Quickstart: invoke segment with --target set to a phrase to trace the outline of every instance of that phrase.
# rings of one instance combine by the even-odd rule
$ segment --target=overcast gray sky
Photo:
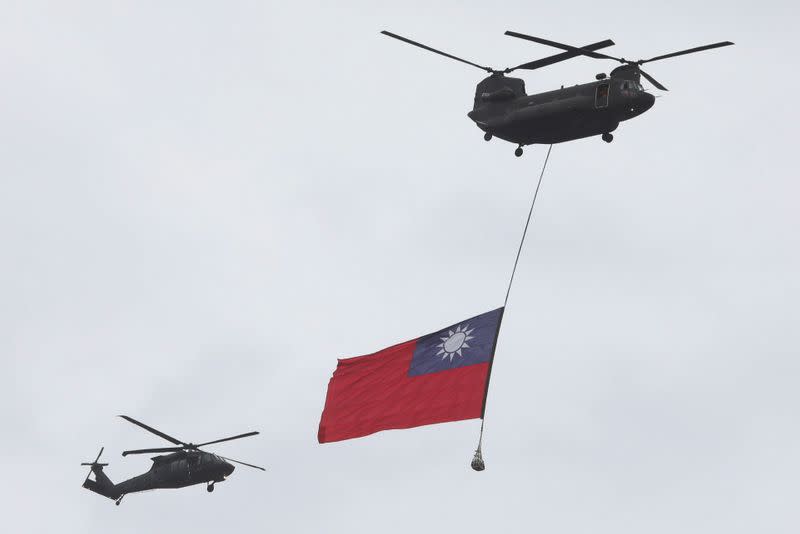
[[[3,420],[1,497],[8,532],[300,532],[795,533],[798,527],[798,347],[798,245],[796,4],[791,2],[500,2],[52,2],[0,0],[0,412]],[[737,46],[653,64],[648,70],[670,89],[646,115],[620,126],[611,145],[594,138],[555,146],[499,339],[488,407],[484,473],[468,469],[480,423],[470,421],[381,434],[322,447],[316,443],[317,425],[336,358],[368,353],[499,306],[546,146],[529,147],[519,160],[508,142],[487,142],[466,116],[481,72],[378,35],[384,28],[476,61],[502,67],[544,57],[554,50],[502,36],[507,28],[580,45],[613,37],[612,53],[636,59],[729,38]],[[218,453],[269,467],[266,473],[240,468],[211,495],[202,486],[127,496],[121,507],[81,488],[87,462],[105,445],[108,475],[116,482],[148,469],[148,457],[120,458],[123,449],[164,445],[158,439],[113,416],[126,413],[186,440],[207,440],[257,428],[263,435],[214,447]],[[529,93],[587,81],[614,64],[582,57],[524,76]]]

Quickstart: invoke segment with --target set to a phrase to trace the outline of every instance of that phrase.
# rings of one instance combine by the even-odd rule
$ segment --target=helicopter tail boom
[[[102,447],[95,461],[82,463],[81,465],[90,466],[90,471],[83,484],[83,487],[106,497],[113,499],[117,499],[121,496],[121,492],[117,488],[117,486],[103,473],[103,468],[109,464],[98,462],[104,449]],[[88,478],[94,473],[95,481]]]
[[[91,468],[96,480],[87,479],[83,482],[83,487],[108,498],[116,500],[120,497],[120,493],[116,486],[107,476],[103,471],[103,466],[98,465]]]

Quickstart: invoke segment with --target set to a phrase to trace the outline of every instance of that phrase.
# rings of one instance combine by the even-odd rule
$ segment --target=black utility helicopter
[[[642,114],[653,106],[655,97],[643,89],[639,77],[644,77],[658,89],[666,91],[665,87],[640,68],[641,64],[735,44],[728,41],[720,42],[658,56],[644,60],[632,61],[603,54],[595,51],[615,44],[610,39],[581,47],[576,47],[507,30],[506,35],[558,48],[565,52],[509,68],[498,70],[471,62],[387,31],[382,34],[446,57],[484,70],[491,74],[477,85],[473,110],[467,114],[485,134],[484,139],[488,141],[495,137],[517,144],[515,155],[521,157],[525,145],[558,143],[598,135],[609,144],[613,139],[612,133],[621,122]],[[601,59],[609,59],[622,63],[607,76],[603,73],[595,75],[597,81],[533,95],[526,94],[523,80],[505,76],[516,70],[534,70],[581,55]]]
[[[172,447],[155,448],[125,451],[121,455],[165,452],[169,454],[152,457],[153,464],[148,472],[115,484],[104,474],[103,469],[108,463],[99,463],[99,459],[104,449],[102,447],[95,461],[80,464],[91,468],[82,487],[114,500],[118,506],[126,494],[154,489],[171,488],[179,488],[207,482],[207,492],[213,492],[215,482],[221,482],[234,471],[234,466],[229,461],[264,471],[264,468],[199,450],[199,447],[247,437],[259,434],[255,431],[198,444],[186,443],[176,439],[130,417],[121,414],[122,418],[176,445]],[[95,481],[89,478],[94,473]]]

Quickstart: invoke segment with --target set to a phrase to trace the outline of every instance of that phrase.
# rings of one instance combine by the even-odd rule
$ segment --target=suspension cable
[[[548,149],[535,190],[520,242],[513,267],[504,301],[504,309],[507,305],[515,274],[523,246],[532,217],[533,211],[537,198],[553,145],[551,144]],[[490,364],[489,373],[484,401],[484,405],[481,417],[481,425],[478,445],[471,463],[471,467],[476,471],[481,471],[485,469],[485,465],[482,456],[482,440],[484,431],[485,413],[485,405],[488,394],[488,383],[491,372],[491,362]]]
[[[525,225],[516,256],[509,282],[504,302],[504,307],[507,305],[516,270],[526,236],[532,216],[533,210],[547,165],[553,145],[551,144],[548,149],[545,160],[542,167],[530,208]]]

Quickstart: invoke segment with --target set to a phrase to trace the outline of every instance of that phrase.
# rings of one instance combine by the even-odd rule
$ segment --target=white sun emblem
[[[440,349],[436,356],[442,355],[442,360],[449,358],[451,363],[454,356],[463,357],[461,350],[465,348],[470,348],[468,341],[475,338],[469,334],[475,329],[470,329],[468,324],[464,326],[459,325],[455,331],[449,331],[447,336],[441,337],[442,342],[436,347]]]

